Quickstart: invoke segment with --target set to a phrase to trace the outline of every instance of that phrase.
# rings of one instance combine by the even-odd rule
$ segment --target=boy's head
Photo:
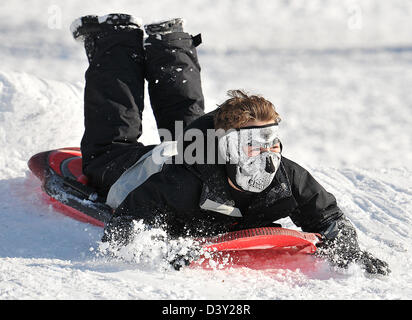
[[[219,139],[219,153],[226,162],[226,171],[228,175],[228,179],[231,186],[239,190],[253,193],[260,192],[269,187],[280,165],[281,156],[280,154],[281,150],[278,132],[278,125],[280,118],[272,103],[262,97],[254,95],[248,95],[240,90],[228,91],[230,98],[220,105],[214,119],[215,130],[224,130],[225,132]]]

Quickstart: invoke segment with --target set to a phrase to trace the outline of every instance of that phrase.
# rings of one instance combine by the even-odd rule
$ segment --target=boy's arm
[[[293,195],[298,204],[298,209],[293,212],[290,216],[292,220],[297,226],[301,227],[303,231],[320,233],[323,237],[323,243],[318,246],[317,254],[327,258],[334,265],[341,267],[346,267],[352,262],[359,262],[365,270],[370,273],[388,274],[390,271],[386,263],[374,257],[370,254],[360,249],[355,228],[337,205],[336,198],[322,187],[308,171],[290,160],[286,159],[285,164],[288,169]]]

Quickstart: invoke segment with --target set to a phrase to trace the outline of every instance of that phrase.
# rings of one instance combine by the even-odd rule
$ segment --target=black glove
[[[120,246],[124,246],[130,243],[133,237],[133,224],[134,218],[129,216],[120,216],[118,217],[113,217],[105,226],[103,235],[101,241],[104,242],[109,242],[116,245]]]
[[[360,264],[363,269],[371,274],[379,274],[386,275],[390,273],[390,270],[387,263],[375,257],[369,253],[361,250],[358,244],[356,231],[352,224],[346,219],[341,219],[332,223],[322,234],[324,238],[323,242],[317,246],[318,249],[316,253],[317,256],[327,258],[332,265],[343,268],[347,268],[350,263],[354,262]]]
[[[168,246],[164,258],[172,265],[175,270],[179,270],[183,267],[188,266],[194,261],[198,259],[201,255],[201,245],[194,241],[191,247],[189,247],[178,241],[173,241],[173,239],[169,239],[161,234],[155,234],[150,237],[154,241],[160,241],[166,243]],[[113,217],[105,227],[103,236],[101,242],[108,242],[116,250],[117,250],[131,243],[133,240],[137,232],[134,227],[135,218],[130,216],[121,216],[117,217]]]
[[[194,246],[185,252],[183,254],[182,252],[174,253],[172,251],[170,259],[168,257],[169,262],[173,267],[174,269],[178,271],[183,267],[188,266],[194,261],[198,260],[202,253],[202,251],[201,246],[197,245],[194,245]]]
[[[366,271],[371,274],[377,274],[388,275],[391,271],[387,263],[377,258],[376,258],[371,254],[365,251],[361,251],[361,255],[357,261],[357,262],[361,264]]]
[[[183,267],[188,266],[190,265],[193,260],[188,257],[184,255],[176,255],[170,262],[170,263],[175,270],[178,271]]]

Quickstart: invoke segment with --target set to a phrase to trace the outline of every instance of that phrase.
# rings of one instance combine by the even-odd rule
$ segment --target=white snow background
[[[412,2],[407,0],[380,1],[376,0],[340,1],[206,0],[72,1],[15,0],[0,2],[0,299],[266,299],[412,299],[412,165],[411,137],[412,133]],[[226,99],[226,90],[240,88],[265,96],[275,104],[283,119],[281,127],[285,155],[308,169],[337,199],[339,205],[357,228],[361,247],[388,262],[392,271],[388,277],[366,275],[356,264],[347,270],[335,270],[323,263],[314,269],[255,271],[245,269],[208,271],[193,269],[174,271],[161,260],[162,244],[151,244],[150,232],[143,232],[134,246],[114,260],[100,254],[102,229],[73,220],[58,213],[41,199],[38,179],[30,175],[26,163],[32,154],[54,148],[79,145],[83,129],[82,97],[87,60],[82,47],[71,38],[69,26],[73,19],[86,14],[106,14],[112,12],[126,12],[142,18],[145,23],[173,17],[185,17],[187,31],[193,34],[202,33],[204,43],[198,48],[207,112]],[[142,143],[156,143],[158,138],[147,98]],[[283,220],[283,227],[295,228],[288,218]]]

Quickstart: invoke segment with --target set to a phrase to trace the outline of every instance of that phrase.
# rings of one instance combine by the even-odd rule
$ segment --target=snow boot
[[[75,40],[83,42],[85,47],[87,56],[90,63],[93,57],[95,49],[95,43],[96,39],[101,39],[116,32],[128,32],[140,29],[142,24],[141,20],[127,14],[117,13],[112,13],[104,16],[88,15],[79,18],[73,21],[70,27],[70,30]]]
[[[154,35],[163,35],[174,32],[183,32],[183,28],[184,20],[181,18],[175,18],[168,20],[159,22],[145,25],[144,27],[147,35],[149,36]]]

